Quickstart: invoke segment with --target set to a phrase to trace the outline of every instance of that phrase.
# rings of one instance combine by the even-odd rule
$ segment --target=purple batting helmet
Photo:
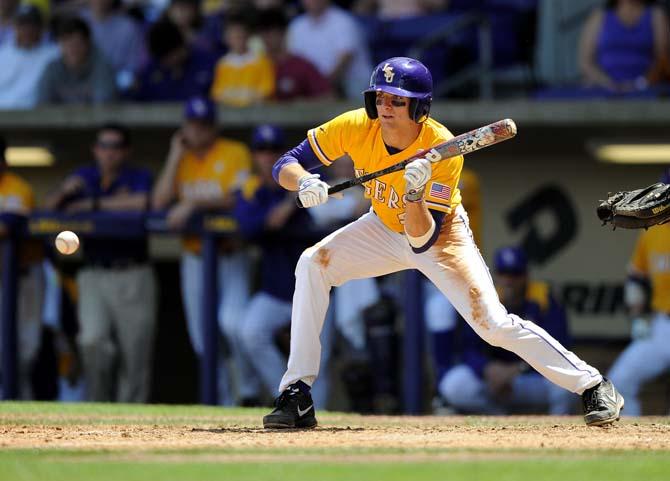
[[[409,115],[417,123],[424,122],[428,117],[432,100],[432,92],[433,84],[431,74],[427,67],[417,60],[406,57],[393,57],[378,64],[372,74],[369,87],[364,93],[365,107],[367,115],[372,119],[378,118],[376,103],[376,92],[383,92],[394,95],[410,98]]]

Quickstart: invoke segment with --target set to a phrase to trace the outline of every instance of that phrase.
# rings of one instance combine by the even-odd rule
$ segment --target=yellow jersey
[[[265,55],[249,52],[248,54],[242,55],[230,53],[220,59],[215,69],[214,78],[210,93],[211,97],[214,101],[237,107],[247,106],[268,99],[274,94],[275,82],[275,73],[273,65]]]
[[[251,153],[244,143],[222,138],[217,140],[207,153],[201,158],[188,151],[181,158],[175,180],[179,200],[190,199],[196,200],[221,198],[233,191],[240,189],[246,182],[251,170]],[[200,240],[196,237],[188,236],[184,238],[184,248],[194,253],[199,253],[201,248]]]
[[[327,166],[346,153],[350,156],[354,165],[354,172],[357,177],[380,170],[413,156],[420,150],[428,149],[454,137],[442,124],[430,118],[422,124],[419,135],[411,145],[402,151],[390,155],[382,138],[380,120],[368,118],[363,108],[347,112],[324,124],[308,131],[307,137],[312,149],[321,162]],[[374,211],[388,228],[396,232],[402,233],[405,214],[405,181],[401,170],[370,181],[364,184],[366,197],[370,198]],[[432,178],[426,185],[425,200],[429,209],[449,213],[462,201],[458,185],[463,163],[463,157],[459,156],[432,164]]]
[[[639,237],[631,259],[631,265],[635,271],[648,277],[651,283],[652,291],[651,307],[655,311],[670,313],[670,224],[655,226],[644,232]]]
[[[27,182],[17,175],[11,172],[6,171],[0,175],[0,213],[8,213],[27,216],[35,206],[35,201],[32,189]],[[20,246],[20,266],[25,267],[42,259],[43,255],[43,248],[41,242],[35,239],[28,239],[23,241]]]

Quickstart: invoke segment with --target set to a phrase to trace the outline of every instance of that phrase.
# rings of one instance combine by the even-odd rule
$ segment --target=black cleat
[[[624,398],[616,389],[611,381],[603,378],[603,381],[597,385],[584,391],[582,398],[585,415],[584,416],[585,421],[588,426],[599,426],[613,423],[615,421],[619,420],[620,412],[624,406]]]
[[[263,421],[264,428],[269,429],[313,428],[318,424],[315,415],[314,405],[310,394],[302,392],[299,388],[294,385],[290,385],[274,402],[275,408],[270,414],[264,416]]]

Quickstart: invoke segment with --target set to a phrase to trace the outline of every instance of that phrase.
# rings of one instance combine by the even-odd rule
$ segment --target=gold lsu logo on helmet
[[[395,75],[395,71],[394,73],[393,68],[389,63],[386,63],[382,69],[383,73],[384,71],[385,80],[388,84],[392,82]]]

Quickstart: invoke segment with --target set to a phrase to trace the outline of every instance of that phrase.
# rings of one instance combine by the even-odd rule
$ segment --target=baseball
[[[56,238],[55,243],[56,247],[61,254],[68,255],[72,254],[76,252],[79,246],[79,239],[77,235],[73,232],[69,231],[60,232]]]

